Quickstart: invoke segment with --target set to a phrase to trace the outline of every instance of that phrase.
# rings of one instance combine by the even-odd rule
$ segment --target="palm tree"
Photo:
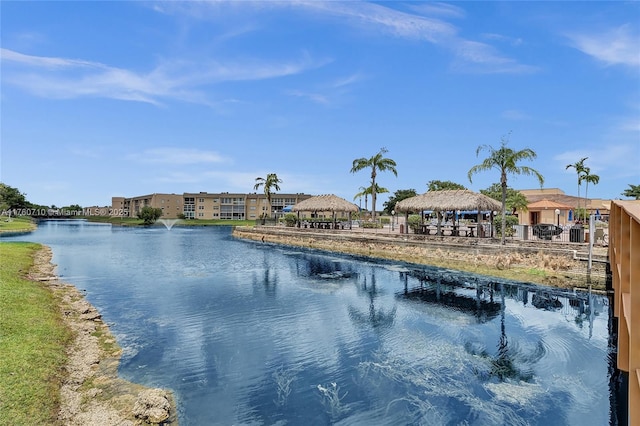
[[[507,147],[508,138],[503,137],[501,141],[501,146],[498,150],[488,145],[482,145],[477,148],[476,155],[478,156],[481,151],[485,150],[489,151],[489,156],[480,164],[474,166],[469,170],[468,175],[469,181],[472,182],[472,177],[475,173],[483,171],[488,171],[492,169],[498,169],[501,175],[500,182],[502,190],[502,230],[506,230],[506,204],[507,182],[507,174],[526,175],[535,175],[539,181],[541,186],[544,184],[544,178],[539,172],[532,168],[525,166],[518,166],[517,163],[522,160],[534,160],[538,155],[532,150],[527,148],[517,151]],[[501,232],[501,243],[505,245],[505,239],[506,231]]]
[[[585,189],[585,215],[584,219],[586,220],[587,211],[588,193],[588,184],[591,183],[597,185],[599,182],[600,176],[590,173],[590,167],[584,167],[584,172],[582,176],[580,176],[580,180],[586,182]]]
[[[577,161],[576,163],[567,165],[565,169],[573,168],[575,169],[578,176],[578,203],[576,211],[577,214],[580,208],[580,189],[582,180],[581,176],[584,174],[585,168],[584,163],[588,158],[589,157],[584,157]]]
[[[262,185],[263,187],[265,196],[267,197],[269,211],[271,211],[271,200],[272,190],[280,190],[279,184],[283,182],[281,181],[275,173],[268,173],[266,178],[258,177],[255,180],[254,190],[258,190]],[[267,215],[263,212],[263,218]]]
[[[367,168],[371,168],[371,186],[370,184],[372,203],[372,220],[375,221],[376,193],[378,188],[376,184],[377,171],[390,171],[397,177],[396,162],[393,160],[382,156],[389,151],[383,147],[377,154],[370,158],[360,158],[353,160],[351,174]]]
[[[355,199],[364,195],[365,199],[365,210],[367,210],[367,196],[372,194],[373,190],[371,186],[367,188],[359,187],[363,190],[355,196],[354,201]],[[375,193],[377,194],[388,193],[389,191],[387,188],[381,187],[376,184],[375,187]]]
[[[359,188],[360,192],[359,192],[354,196],[354,200],[359,199],[361,199],[364,195],[365,203],[365,211],[367,210],[368,202],[368,196],[370,193],[370,188],[360,187]],[[361,203],[360,204],[360,208],[362,208]]]
[[[624,192],[620,194],[626,197],[636,198],[634,199],[639,200],[640,200],[640,185],[638,185],[628,184],[629,188],[624,190]]]

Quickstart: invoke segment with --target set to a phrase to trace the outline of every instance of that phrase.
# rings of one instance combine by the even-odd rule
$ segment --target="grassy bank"
[[[71,333],[63,323],[55,297],[42,283],[26,280],[26,275],[33,264],[33,254],[42,247],[33,243],[12,243],[0,243],[0,414],[0,425],[19,425],[54,424],[60,400],[59,391],[61,384],[63,368],[66,362],[65,348],[72,337]]]
[[[30,217],[20,217],[14,218],[4,217],[0,217],[0,232],[26,232],[34,230],[36,226],[33,222]]]

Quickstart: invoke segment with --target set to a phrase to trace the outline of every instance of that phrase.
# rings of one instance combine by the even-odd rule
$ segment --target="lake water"
[[[2,240],[36,241],[51,246],[62,279],[86,291],[88,300],[98,308],[124,350],[120,371],[124,378],[150,386],[172,389],[177,399],[180,425],[563,425],[610,425],[612,401],[610,389],[609,303],[606,297],[563,291],[436,268],[347,256],[232,238],[230,227],[127,228],[76,221],[44,222],[30,235],[7,237]]]

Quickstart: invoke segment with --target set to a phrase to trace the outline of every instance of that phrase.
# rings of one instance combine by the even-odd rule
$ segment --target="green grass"
[[[59,391],[61,384],[63,368],[66,362],[65,348],[72,336],[68,328],[63,324],[56,300],[52,292],[41,283],[30,281],[24,278],[33,263],[33,255],[42,246],[32,243],[2,242],[0,249],[0,425],[22,425],[53,424],[60,403]]]
[[[35,225],[32,221],[30,217],[23,217],[11,218],[4,216],[0,217],[0,232],[12,232],[31,231],[35,229]]]

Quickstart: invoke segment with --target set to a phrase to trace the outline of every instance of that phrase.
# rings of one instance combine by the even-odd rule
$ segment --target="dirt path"
[[[176,409],[171,393],[162,389],[152,389],[126,381],[118,377],[118,365],[122,351],[98,312],[75,286],[60,282],[55,274],[55,265],[51,264],[52,254],[50,247],[45,247],[35,254],[33,267],[29,274],[30,279],[47,283],[58,301],[64,322],[73,332],[74,338],[68,350],[68,363],[66,367],[66,376],[61,388],[61,405],[58,415],[58,424],[78,426],[100,425],[129,426],[151,424],[164,424],[177,425]]]

